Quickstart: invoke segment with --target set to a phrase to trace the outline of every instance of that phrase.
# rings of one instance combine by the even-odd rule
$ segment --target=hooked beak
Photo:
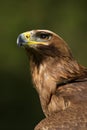
[[[30,41],[30,33],[29,32],[25,32],[25,33],[20,34],[17,39],[17,44],[20,48],[20,46],[24,46],[28,45],[28,44]]]

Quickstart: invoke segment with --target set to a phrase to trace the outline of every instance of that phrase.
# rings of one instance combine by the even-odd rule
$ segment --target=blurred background
[[[29,0],[0,0],[0,130],[10,129],[13,130],[33,130],[35,125],[44,117],[40,104],[38,96],[32,84],[31,77],[29,73],[29,66],[28,59],[24,50],[20,48],[17,47],[16,42],[17,36],[22,32],[34,29],[46,29],[51,30],[58,34],[68,43],[71,48],[73,53],[76,58],[82,65],[87,66],[87,28],[86,29],[87,23],[87,1],[85,0],[80,1],[66,0],[67,1],[61,0],[35,0],[37,1]]]

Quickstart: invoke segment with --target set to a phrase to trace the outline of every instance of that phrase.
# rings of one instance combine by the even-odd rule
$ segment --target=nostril
[[[26,38],[29,39],[30,35],[26,35]]]

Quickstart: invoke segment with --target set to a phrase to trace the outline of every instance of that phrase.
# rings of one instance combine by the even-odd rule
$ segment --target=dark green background
[[[6,129],[17,130],[33,130],[34,127],[44,116],[41,109],[38,96],[32,84],[31,79],[29,72],[28,59],[23,49],[17,47],[16,42],[17,36],[22,32],[34,29],[46,29],[51,30],[58,34],[68,43],[71,48],[74,55],[79,62],[84,65],[87,66],[87,59],[86,61],[87,55],[87,4],[86,0],[65,0],[67,1],[61,0],[34,0],[36,1],[30,0],[0,0],[0,130]]]

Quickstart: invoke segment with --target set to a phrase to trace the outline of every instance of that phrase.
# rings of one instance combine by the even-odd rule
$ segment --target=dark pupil
[[[40,38],[44,39],[49,37],[48,36],[47,34],[46,34],[40,34]]]

